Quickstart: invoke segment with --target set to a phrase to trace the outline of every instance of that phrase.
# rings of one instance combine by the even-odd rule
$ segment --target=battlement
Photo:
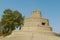
[[[33,10],[32,12],[32,16],[30,17],[37,18],[41,18],[42,17],[41,12],[42,11],[37,10]]]

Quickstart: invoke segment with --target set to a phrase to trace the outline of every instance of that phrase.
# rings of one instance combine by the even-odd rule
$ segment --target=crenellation
[[[33,10],[32,12],[32,16],[30,17],[35,18],[41,18],[42,16],[41,17],[41,12],[38,10]]]

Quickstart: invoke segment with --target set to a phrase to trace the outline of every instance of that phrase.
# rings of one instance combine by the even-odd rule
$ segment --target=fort
[[[24,23],[24,25],[21,30],[25,31],[38,32],[45,32],[52,33],[52,29],[49,25],[49,20],[45,18],[42,18],[41,12],[38,10],[33,10],[32,12],[32,16],[28,18],[25,18]]]
[[[1,39],[2,40],[60,40],[60,38],[54,35],[56,34],[53,32],[52,31],[52,27],[50,27],[49,22],[49,20],[45,18],[42,17],[41,11],[37,10],[33,10],[32,13],[33,14],[29,17],[24,19],[24,24],[21,28],[21,30],[16,30],[12,32],[12,34],[6,37]]]

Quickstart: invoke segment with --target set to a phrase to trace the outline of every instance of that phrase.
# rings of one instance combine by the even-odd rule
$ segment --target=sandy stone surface
[[[60,40],[60,37],[55,36],[55,35],[46,34],[42,33],[30,32],[24,32],[18,31],[14,31],[12,34],[6,37],[0,39],[1,40]]]

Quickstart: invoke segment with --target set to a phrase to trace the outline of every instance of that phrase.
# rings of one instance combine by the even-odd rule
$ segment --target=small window
[[[44,21],[43,23],[42,21],[42,25],[45,25]]]

